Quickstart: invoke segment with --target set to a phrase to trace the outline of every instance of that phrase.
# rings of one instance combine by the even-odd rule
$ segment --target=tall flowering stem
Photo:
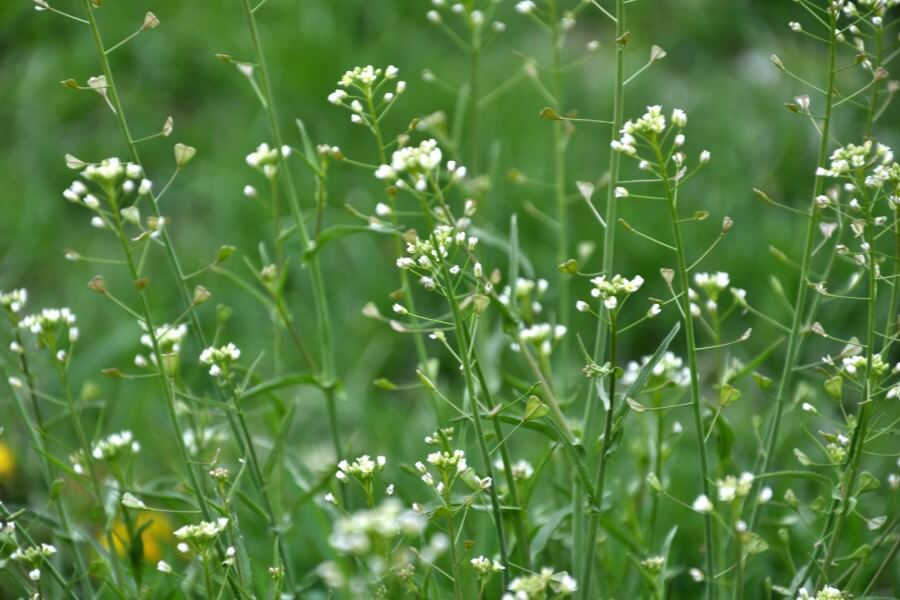
[[[793,308],[793,317],[781,377],[779,382],[773,416],[766,433],[763,455],[757,473],[767,473],[777,446],[782,416],[786,400],[790,393],[791,385],[799,356],[803,327],[807,310],[807,297],[814,247],[822,210],[816,200],[821,195],[826,178],[817,172],[814,184],[803,252],[801,260],[796,299]],[[830,9],[829,54],[824,114],[821,126],[821,138],[818,153],[817,168],[824,168],[828,157],[835,93],[837,40],[835,31],[837,16],[836,9]],[[759,504],[754,501],[748,527],[753,530],[758,514]]]
[[[626,0],[616,0],[615,21],[615,80],[613,94],[613,115],[610,142],[614,142],[624,120],[625,85],[626,15]],[[611,151],[609,158],[609,182],[607,190],[605,221],[607,225],[603,234],[603,251],[601,272],[607,275],[613,273],[615,262],[615,226],[618,200],[614,193],[620,178],[620,166],[621,158],[618,152]],[[591,381],[588,386],[584,420],[584,429],[583,438],[590,447],[599,434],[600,411],[597,406],[596,388]],[[573,527],[575,531],[573,553],[576,563],[583,550],[584,542],[580,538],[585,498],[585,492],[576,481],[575,488],[573,514]],[[593,349],[594,361],[599,364],[603,364],[606,349],[607,323],[599,319]],[[576,573],[577,580],[585,581],[588,573]],[[587,539],[587,544],[592,547],[597,540]],[[587,592],[583,591],[581,597],[587,599]],[[589,570],[593,565],[587,564]],[[581,589],[586,590],[586,584]]]
[[[690,295],[689,272],[678,210],[678,192],[682,184],[710,160],[710,153],[704,150],[700,153],[698,166],[689,172],[686,154],[679,149],[686,143],[682,131],[687,123],[687,116],[683,110],[673,109],[669,126],[659,105],[648,107],[646,113],[636,120],[623,123],[621,137],[612,144],[614,150],[638,160],[641,169],[653,175],[662,186],[672,225],[673,244],[669,247],[676,254],[676,269],[665,277],[670,289],[676,277],[680,289],[675,298],[680,309],[685,328],[685,337],[690,377],[691,404],[700,461],[701,488],[704,498],[710,497],[709,464],[703,421],[697,357],[698,350],[696,342]],[[701,511],[704,516],[704,530],[707,577],[706,597],[710,599],[716,596],[715,579],[716,575],[713,518],[709,511]],[[627,190],[622,189],[618,193],[627,197]],[[641,152],[650,152],[645,158]]]
[[[672,225],[680,291],[679,301],[685,326],[686,349],[690,374],[691,407],[700,460],[700,472],[702,493],[710,497],[709,462],[705,439],[705,431],[702,420],[697,357],[697,348],[689,292],[688,271],[677,206],[677,188],[673,189],[668,170],[667,162],[662,153],[662,149],[654,135],[651,142],[667,200]],[[706,598],[710,599],[715,598],[715,577],[717,573],[715,566],[715,551],[713,529],[713,519],[710,513],[704,513],[704,532],[707,578]]]
[[[457,338],[458,354],[461,362],[477,440],[487,476],[493,480],[493,470],[490,453],[486,440],[482,423],[478,398],[475,391],[476,383],[472,365],[474,349],[466,328],[466,324],[455,293],[455,286],[446,265],[443,265],[443,277],[447,295],[453,317],[454,325]],[[502,565],[509,565],[508,552],[499,500],[495,485],[490,485],[490,494],[494,523],[496,529]],[[515,486],[515,482],[510,478],[509,487]]]
[[[336,456],[343,456],[338,427],[334,381],[335,377],[335,361],[330,313],[318,256],[314,256],[308,261],[313,292],[321,355],[320,375],[326,398],[327,412]],[[254,12],[249,0],[241,0],[253,49],[256,67],[259,71],[261,82],[261,99],[275,147],[281,149],[283,145],[283,139],[277,116],[272,89],[264,52],[261,43]],[[308,232],[291,169],[284,152],[278,152],[278,168],[284,183],[292,214],[304,248],[309,246],[311,239]]]
[[[615,410],[614,401],[616,390],[616,376],[613,371],[609,376],[609,386],[602,446],[594,486],[594,496],[602,506],[602,500],[613,435],[613,426]],[[589,542],[585,553],[581,579],[584,598],[590,598],[589,594],[591,585],[599,517],[596,509],[590,514],[587,536]],[[609,311],[609,363],[614,368],[617,358],[616,353],[617,345],[615,312]],[[576,523],[577,527],[581,527],[581,523]]]
[[[153,352],[159,366],[160,384],[173,430],[180,461],[184,465],[189,477],[192,489],[204,518],[210,518],[210,512],[200,484],[184,443],[183,430],[178,420],[175,408],[175,399],[166,374],[163,368],[163,357],[152,321],[148,302],[143,290],[137,289],[142,317],[148,330]],[[83,0],[83,6],[106,83],[106,93],[135,164],[141,165],[140,158],[136,143],[131,134],[120,99],[95,14],[95,7],[90,0]],[[188,307],[193,306],[192,295],[185,282],[184,273],[167,232],[163,226],[160,237],[176,275],[177,286]],[[118,208],[113,206],[112,214],[118,225],[117,232],[132,280],[137,281],[140,277],[126,238],[121,232],[121,219]],[[158,220],[162,218],[155,195],[150,191],[148,195],[152,209]],[[201,336],[203,331],[193,310],[189,311],[194,330]]]

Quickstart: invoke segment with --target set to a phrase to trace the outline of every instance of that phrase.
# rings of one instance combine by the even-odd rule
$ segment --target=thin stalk
[[[569,257],[569,235],[567,201],[565,188],[566,168],[566,143],[564,127],[564,121],[558,120],[553,123],[554,178],[554,190],[556,206],[556,217],[559,228],[557,239],[557,249],[556,264],[561,266]],[[550,0],[549,7],[552,35],[553,63],[553,94],[556,100],[555,112],[562,114],[561,39],[556,0]],[[557,281],[559,298],[558,321],[566,326],[570,326],[570,275],[557,268],[558,277]],[[565,390],[567,380],[566,373],[569,363],[568,345],[564,337],[561,343],[562,349],[560,376],[563,390]]]
[[[325,394],[328,413],[336,416],[336,401],[333,380],[335,378],[333,338],[330,313],[318,256],[314,256],[309,261],[309,269],[313,292],[321,355],[321,375],[325,381]],[[241,0],[255,57],[256,68],[259,72],[262,85],[261,92],[264,102],[263,107],[275,147],[279,149],[283,146],[283,139],[277,117],[271,83],[253,9],[249,0]],[[278,151],[279,169],[286,191],[292,214],[304,248],[308,247],[310,240],[291,169],[283,153]],[[336,420],[330,419],[334,449],[338,458],[343,457],[343,452]]]
[[[656,436],[653,472],[658,480],[662,482],[663,460],[664,426],[664,416],[665,414],[663,410],[656,410]],[[655,546],[659,504],[660,502],[660,494],[652,492],[651,497],[650,522],[650,531],[648,537],[648,548],[652,550]]]
[[[475,392],[475,378],[472,371],[472,360],[465,323],[452,283],[452,279],[445,264],[442,264],[442,273],[448,300],[452,313],[458,345],[458,355],[461,361],[468,396],[478,445],[481,453],[486,475],[494,481],[493,470],[490,453],[484,434],[478,399]],[[501,562],[506,568],[505,573],[509,571],[508,552],[499,500],[495,485],[491,485],[489,492],[499,547]]]
[[[613,116],[610,137],[605,147],[609,148],[609,142],[616,139],[623,124],[625,96],[625,49],[626,17],[625,0],[616,0],[615,84],[613,94]],[[609,179],[605,220],[607,226],[604,230],[602,272],[608,275],[612,272],[614,266],[615,228],[612,224],[616,223],[617,203],[614,193],[619,181],[620,157],[618,152],[610,151],[609,162]],[[578,529],[584,518],[585,489],[576,480],[573,498],[573,525],[578,533],[573,536],[572,565],[581,564],[579,560],[585,550],[585,541],[590,547],[597,542],[593,539],[582,540]],[[596,405],[596,391],[592,381],[588,385],[584,419],[584,443],[590,450],[597,438],[600,415]],[[598,320],[593,352],[596,364],[603,364],[606,345],[607,326],[604,321]],[[582,582],[585,578],[586,572],[576,574],[576,579]],[[582,593],[580,597],[589,600],[587,595]]]
[[[832,511],[840,506],[830,538],[819,580],[828,582],[828,577],[850,509],[849,501],[856,487],[872,404],[872,388],[877,385],[872,369],[873,359],[876,354],[874,347],[876,333],[877,287],[877,259],[873,236],[873,200],[867,204],[866,240],[869,245],[868,256],[868,268],[867,339],[866,376],[861,401],[844,471],[842,475],[842,492],[840,504],[833,502]]]
[[[102,486],[97,475],[89,442],[80,421],[80,412],[72,395],[69,384],[66,365],[58,362],[57,366],[59,379],[63,390],[70,417],[88,473],[91,486],[103,524],[104,537],[107,545],[115,583],[121,586],[125,584],[124,575],[116,555],[115,541],[111,531],[108,526]]]
[[[594,496],[599,504],[597,510],[593,511],[589,517],[587,538],[588,542],[584,558],[582,590],[584,598],[591,598],[590,593],[599,517],[598,511],[602,509],[604,487],[611,446],[612,442],[616,386],[616,377],[614,372],[609,375],[609,387],[602,447],[594,485]],[[609,356],[610,364],[615,367],[617,355],[616,317],[614,312],[610,311],[609,317],[610,347]]]
[[[524,507],[520,504],[517,486],[513,471],[512,462],[499,415],[495,415],[491,419],[496,437],[500,441],[499,445],[501,460],[506,478],[508,487],[509,500],[510,504],[521,509],[513,512],[512,517],[516,533],[517,561],[527,569],[531,569],[531,558],[529,550],[528,536],[524,512]],[[474,362],[474,369],[487,409],[493,414],[495,405],[479,360]],[[467,340],[467,345],[475,348],[471,338]]]
[[[55,467],[48,457],[46,433],[43,425],[39,420],[37,425],[33,424],[28,414],[25,404],[9,383],[9,376],[4,362],[0,361],[0,372],[6,381],[9,388],[9,392],[14,401],[26,430],[32,438],[32,442],[41,458],[43,468],[42,473],[48,490],[52,490],[53,482],[55,475]],[[86,564],[82,555],[78,548],[61,496],[55,500],[60,523],[66,537],[67,544],[74,558],[79,573],[86,573]],[[86,577],[82,582],[83,592],[92,596],[94,592],[90,581]],[[26,378],[33,403],[37,400],[30,375],[26,372]],[[75,593],[68,584],[64,589],[68,595],[77,598]],[[24,352],[19,356],[22,362],[27,364]],[[16,331],[17,340],[21,339],[18,331]]]
[[[784,406],[789,395],[802,341],[802,328],[807,305],[808,282],[810,275],[814,249],[821,212],[815,198],[821,194],[824,187],[825,176],[816,174],[811,201],[803,254],[801,262],[796,299],[793,309],[793,319],[781,376],[777,392],[773,416],[766,433],[764,451],[755,473],[763,473],[768,471],[777,445]],[[829,10],[831,22],[830,26],[828,72],[825,94],[825,109],[821,127],[821,136],[816,167],[824,167],[828,156],[832,118],[836,74],[835,70],[837,41],[834,34],[836,17],[833,10]],[[759,504],[756,500],[756,494],[751,494],[752,509],[748,529],[753,532],[759,510]]]
[[[131,135],[94,13],[94,9],[90,0],[83,0],[84,7],[101,67],[107,83],[106,90],[120,128],[135,162],[142,165],[136,144]],[[183,441],[183,433],[175,411],[175,400],[172,394],[163,368],[164,362],[155,333],[146,296],[142,290],[138,290],[142,313],[152,344],[152,350],[157,359],[157,364],[160,370],[160,381],[171,423],[175,432],[176,445],[183,466],[192,464]],[[191,294],[184,282],[183,272],[165,227],[163,228],[161,239],[176,273],[179,289],[188,306],[193,304]],[[137,281],[139,277],[127,240],[122,231],[121,218],[117,207],[113,206],[112,214],[116,224],[117,232],[132,280]],[[194,470],[188,465],[187,469],[193,490],[204,518],[208,520],[211,515]],[[193,310],[190,313],[195,332],[202,336],[202,329]],[[154,212],[157,217],[161,216],[155,195],[149,194]],[[114,201],[114,195],[110,195],[110,199]]]
[[[408,311],[412,315],[411,320],[414,325],[412,335],[417,359],[419,363],[419,368],[431,378],[433,374],[428,372],[428,355],[422,331],[422,323],[416,315],[418,315],[407,270],[399,269],[404,302]],[[369,113],[372,117],[372,131],[377,145],[380,164],[386,164],[387,158],[379,119],[375,117],[376,110],[372,93],[367,91],[367,101]],[[399,222],[396,207],[395,195],[389,193],[387,197],[391,210],[391,221],[393,228],[399,230]],[[394,248],[395,256],[402,256],[404,247],[402,237],[394,235]],[[430,399],[437,423],[441,424],[439,405],[433,394],[429,394]]]
[[[682,293],[679,298],[682,309],[690,375],[691,405],[700,458],[700,473],[702,493],[711,498],[709,478],[709,464],[701,412],[702,399],[700,394],[696,344],[693,319],[690,311],[689,283],[687,265],[677,209],[677,191],[671,188],[666,162],[658,143],[654,140],[653,147],[656,157],[669,208],[677,260],[677,275]],[[711,514],[707,512],[704,516],[704,531],[707,575],[706,598],[710,600],[716,598],[715,577],[717,573],[715,567],[715,549],[713,537],[713,523]]]
[[[450,504],[449,489],[446,493],[448,498],[444,499],[448,506],[448,530],[450,541],[450,547],[451,569],[452,574],[455,600],[462,600],[461,587],[461,577],[459,569],[459,562],[456,547],[456,531],[453,512]]]

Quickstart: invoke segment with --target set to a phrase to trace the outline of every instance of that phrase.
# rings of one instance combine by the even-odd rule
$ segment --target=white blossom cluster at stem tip
[[[591,279],[591,283],[595,286],[591,289],[591,296],[601,300],[605,308],[611,311],[615,310],[620,304],[622,300],[642,287],[644,280],[642,276],[637,275],[630,279],[617,274],[610,279],[603,275]],[[586,302],[581,301],[576,304],[576,308],[583,313],[590,309]]]
[[[879,189],[886,184],[893,184],[892,192],[896,194],[900,184],[900,164],[894,161],[894,154],[890,147],[867,139],[862,145],[849,144],[836,149],[831,155],[828,168],[821,167],[815,173],[819,176],[856,180],[861,179],[866,188]],[[848,191],[854,191],[851,187]]]
[[[374,460],[368,455],[362,455],[356,459],[351,463],[345,459],[340,461],[337,466],[337,470],[335,476],[338,480],[345,483],[349,480],[347,476],[351,476],[361,481],[366,481],[372,479],[376,473],[382,471],[386,465],[386,457],[382,456],[377,456]]]
[[[277,174],[277,164],[279,160],[279,149],[270,147],[268,143],[263,142],[257,146],[256,150],[250,153],[245,158],[247,165],[257,170],[270,180],[275,178]],[[285,158],[289,157],[292,152],[292,148],[288,145],[283,145],[280,150],[281,155]],[[245,194],[250,197],[254,196],[256,192],[251,186],[247,186],[253,191],[248,191],[245,186]]]
[[[98,461],[111,462],[123,457],[138,454],[142,448],[131,431],[125,430],[108,436],[93,443],[91,450],[91,459]],[[86,472],[86,458],[81,450],[77,450],[69,456],[75,472],[82,475]]]
[[[493,574],[505,570],[505,567],[498,561],[494,559],[490,559],[482,555],[470,559],[470,564],[480,578],[485,579],[489,578]]]
[[[517,577],[510,582],[508,586],[509,591],[502,596],[502,600],[529,600],[535,598],[544,598],[548,596],[548,591],[559,596],[568,596],[578,591],[578,585],[575,579],[565,571],[557,572],[548,567],[543,567],[539,572]]]
[[[418,146],[407,146],[400,148],[392,153],[390,164],[383,164],[376,168],[374,175],[377,179],[390,181],[396,188],[405,188],[412,186],[418,193],[428,190],[429,180],[435,185],[439,175],[441,162],[443,155],[436,139],[427,139],[420,142]],[[445,165],[447,174],[452,182],[457,182],[465,178],[467,172],[467,168],[453,160],[448,160]]]
[[[99,163],[85,163],[79,160],[70,158],[68,162],[71,169],[81,169],[81,177],[89,182],[99,185],[105,193],[115,192],[117,187],[121,184],[120,191],[127,194],[137,191],[139,195],[149,194],[152,189],[152,181],[143,177],[143,169],[139,164],[128,162],[122,162],[118,157],[111,157],[103,160]],[[75,179],[63,193],[64,198],[74,203],[81,204],[93,210],[100,209],[100,201],[81,180]]]
[[[184,525],[172,533],[179,542],[176,547],[181,553],[185,554],[193,550],[201,554],[205,554],[207,550],[211,547],[216,538],[228,527],[229,519],[225,517],[221,517],[213,521],[201,521],[195,524]]]
[[[797,600],[843,600],[847,597],[837,588],[826,585],[813,596],[808,592],[806,588],[801,588],[798,592]]]
[[[228,374],[230,365],[241,357],[241,350],[233,343],[229,343],[218,348],[214,347],[208,347],[201,352],[199,359],[201,363],[209,366],[209,374],[214,377],[219,377]]]
[[[395,265],[402,269],[412,269],[426,273],[419,282],[427,289],[435,289],[436,285],[435,276],[439,276],[445,267],[448,273],[453,276],[459,275],[463,268],[458,264],[454,264],[455,249],[462,249],[466,252],[473,252],[478,243],[478,237],[468,236],[464,230],[458,230],[453,226],[441,224],[436,226],[430,237],[424,240],[418,237],[413,241],[407,243],[406,252],[410,255],[398,258]],[[481,270],[477,262],[472,269]]]
[[[379,112],[384,113],[406,89],[406,82],[402,80],[397,80],[399,71],[396,66],[390,65],[383,69],[369,65],[364,67],[356,67],[345,72],[338,82],[339,87],[327,96],[328,102],[336,106],[340,106],[349,110],[351,114],[351,122],[355,124],[372,126],[379,118]],[[385,89],[386,84],[397,79],[393,89]],[[375,98],[379,93],[381,98]]]
[[[0,307],[13,314],[19,313],[27,303],[28,297],[27,289],[21,288],[5,292],[0,292]]]
[[[426,12],[426,17],[429,22],[433,24],[441,24],[445,21],[441,10],[449,9],[449,13],[460,17],[465,20],[468,27],[473,30],[479,30],[484,26],[487,18],[484,11],[476,7],[475,3],[467,4],[445,0],[430,0],[434,8]],[[506,29],[506,25],[501,21],[495,20],[490,23],[491,30],[496,33],[503,33]],[[493,3],[497,3],[501,0],[492,0]]]
[[[678,387],[687,387],[690,382],[690,372],[688,367],[684,365],[684,360],[668,350],[657,362],[651,371],[651,387],[657,387],[670,383]],[[622,384],[628,386],[636,381],[643,366],[649,363],[651,356],[643,356],[640,362],[634,361],[629,362],[622,377]]]
[[[621,129],[619,138],[611,141],[610,145],[613,150],[637,159],[642,170],[653,171],[660,166],[649,160],[640,157],[638,149],[643,141],[655,146],[660,139],[668,139],[668,135],[662,136],[667,131],[667,120],[660,105],[650,105],[639,119],[626,121]],[[687,124],[688,117],[683,109],[674,108],[670,117],[671,126],[675,131],[671,139],[672,151],[668,160],[672,161],[677,169],[674,179],[677,181],[684,177],[686,170],[685,165],[687,158],[684,152],[674,150],[684,145],[686,140],[683,130]],[[710,161],[711,153],[704,149],[699,155],[699,163],[703,165]],[[618,186],[615,191],[616,196],[622,198],[630,195],[627,189]]]
[[[338,553],[359,556],[367,554],[374,548],[389,547],[392,540],[400,535],[417,536],[424,531],[427,523],[424,517],[415,511],[406,508],[396,499],[388,498],[377,507],[359,511],[343,516],[335,522],[333,531],[329,538],[329,543]],[[343,582],[338,574],[324,573],[319,570],[331,587],[341,587]]]

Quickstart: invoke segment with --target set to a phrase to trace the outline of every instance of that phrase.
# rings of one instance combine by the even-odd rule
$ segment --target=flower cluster
[[[212,522],[202,521],[195,524],[185,525],[173,532],[173,534],[180,542],[177,548],[184,553],[192,549],[201,554],[205,554],[219,534],[226,529],[229,523],[229,518],[221,517]]]
[[[648,142],[651,148],[660,149],[658,145],[669,138],[667,132],[660,142],[660,136],[667,130],[667,121],[659,105],[647,106],[646,113],[636,120],[627,120],[621,129],[619,139],[611,141],[611,149],[640,160],[640,169],[654,172],[657,166],[661,167],[641,158],[638,154],[638,146],[641,140]],[[683,146],[686,140],[685,135],[680,131],[687,125],[687,115],[683,110],[675,108],[671,114],[671,127],[668,133],[675,132],[671,139],[672,152],[663,151],[677,168],[673,179],[677,182],[684,178],[686,173],[686,156],[684,152],[674,150]],[[711,157],[709,151],[703,150],[698,157],[701,165],[707,163]],[[624,188],[615,189],[616,197],[627,197],[630,193]]]
[[[493,574],[505,570],[505,568],[499,561],[490,559],[482,555],[470,559],[470,563],[480,579],[487,579]]]
[[[269,179],[273,179],[277,174],[277,164],[279,160],[279,150],[276,148],[271,148],[266,142],[259,144],[255,151],[250,153],[246,157],[246,163],[251,167],[261,172]],[[283,145],[280,150],[283,157],[288,157],[291,153],[291,147],[287,145]]]
[[[448,225],[442,224],[436,226],[431,235],[424,240],[418,237],[407,243],[406,251],[410,256],[398,258],[395,264],[402,269],[419,269],[428,274],[419,281],[427,289],[434,289],[436,285],[433,275],[440,275],[443,267],[452,261],[451,253],[455,246],[472,252],[478,244],[478,237],[468,236],[464,230]],[[461,266],[453,264],[446,268],[450,275],[458,275],[461,271]],[[476,263],[473,268],[476,272],[480,270],[480,265]]]
[[[152,350],[154,349],[153,340],[155,338],[158,345],[160,353],[165,357],[177,358],[181,350],[181,344],[186,336],[188,329],[186,324],[175,325],[165,324],[159,326],[154,329],[153,336],[150,335],[148,328],[145,322],[139,320],[139,325],[146,333],[142,334],[140,338],[140,344]],[[140,354],[135,357],[135,364],[140,367],[145,367],[149,364],[147,358]],[[156,353],[150,352],[149,359],[152,364],[156,365]]]
[[[446,0],[432,0],[434,9],[427,11],[426,17],[430,23],[439,24],[443,22],[442,9],[449,6],[449,11],[454,14],[464,18],[469,28],[473,30],[477,30],[483,27],[488,17],[485,12],[475,7],[475,2],[470,5],[459,2],[449,2]],[[506,30],[506,26],[503,22],[494,20],[490,26],[492,31],[496,33],[500,33]],[[493,11],[488,10],[488,16]]]
[[[379,456],[373,461],[369,455],[362,455],[350,463],[346,460],[341,460],[338,464],[338,469],[335,475],[337,479],[343,482],[348,482],[348,476],[352,476],[361,482],[365,482],[370,480],[374,477],[376,473],[382,471],[386,464],[386,458],[383,456]]]
[[[520,459],[511,465],[512,477],[517,480],[526,480],[531,478],[534,474],[534,469],[531,463],[524,459]],[[500,471],[504,469],[503,461],[498,459],[494,463],[494,468]]]
[[[405,146],[394,151],[391,156],[390,164],[382,164],[375,170],[374,175],[378,180],[392,180],[394,185],[399,188],[404,188],[411,184],[418,192],[423,192],[428,188],[429,180],[437,178],[443,156],[442,150],[434,138],[421,141],[417,146]],[[459,164],[452,160],[446,162],[446,170],[452,181],[458,181],[466,177],[467,171],[466,167]]]
[[[517,577],[510,582],[508,587],[509,593],[504,594],[503,600],[534,600],[546,598],[548,589],[554,593],[562,596],[574,594],[578,589],[576,580],[565,571],[557,572],[550,568],[544,567],[538,573]]]
[[[690,372],[688,367],[684,366],[684,360],[668,350],[654,366],[651,372],[651,377],[648,384],[654,387],[670,384],[680,387],[687,387],[690,382]],[[622,377],[622,384],[628,386],[635,382],[642,367],[650,361],[651,356],[643,356],[640,363],[633,361],[629,362]]]
[[[11,313],[19,313],[26,303],[28,295],[26,289],[23,288],[10,291],[11,292],[0,292],[0,305],[6,310]]]
[[[393,91],[384,91],[379,106],[374,106],[374,98],[382,89],[387,82],[397,79],[399,71],[395,66],[391,65],[382,70],[369,65],[364,67],[359,67],[346,71],[339,81],[337,89],[329,94],[327,98],[329,103],[350,109],[352,123],[370,125],[380,118],[376,113],[380,108],[383,114],[406,89],[406,82],[398,79]],[[353,92],[362,92],[361,97]]]
[[[894,160],[894,154],[888,146],[868,140],[860,145],[850,144],[836,149],[831,156],[828,168],[820,167],[815,174],[820,176],[831,177],[852,177],[854,172],[861,172],[871,170],[871,174],[865,177],[865,186],[872,188],[879,188],[889,181],[900,185],[900,166]]]
[[[30,580],[35,582],[40,580],[41,574],[40,568],[44,561],[48,559],[57,552],[56,548],[52,545],[43,543],[38,546],[33,546],[25,548],[16,548],[9,557],[10,559],[24,564],[29,570],[28,575]]]
[[[631,279],[626,278],[616,273],[610,280],[604,274],[590,280],[594,287],[591,291],[591,297],[600,299],[608,310],[613,311],[618,307],[621,301],[640,289],[644,282],[643,276],[637,275]],[[584,301],[579,301],[576,305],[577,309],[582,312],[589,310],[589,306]]]
[[[435,490],[437,494],[445,500],[449,499],[449,493],[457,478],[465,475],[476,490],[485,490],[491,488],[492,480],[488,477],[482,478],[470,473],[464,451],[458,449],[451,452],[447,451],[437,451],[430,453],[427,457],[427,462],[437,468],[440,481],[436,481],[429,469],[422,461],[416,461],[415,467],[424,483]]]
[[[44,309],[41,312],[25,316],[19,323],[21,327],[35,335],[40,345],[56,352],[57,361],[66,362],[68,355],[66,350],[57,348],[61,333],[66,330],[69,343],[74,344],[80,336],[80,331],[75,325],[77,320],[75,315],[68,307]]]
[[[523,343],[530,344],[537,348],[539,353],[544,356],[550,356],[554,344],[564,337],[567,332],[567,327],[561,324],[553,325],[549,323],[538,323],[536,324],[522,328],[519,334],[519,340]],[[519,351],[519,344],[513,343],[511,348],[515,351]]]
[[[334,530],[329,538],[330,544],[337,552],[354,555],[365,555],[372,547],[384,547],[383,542],[391,540],[399,535],[415,536],[421,534],[427,524],[424,517],[414,511],[407,509],[396,499],[388,499],[376,508],[356,512],[340,518],[335,524]]]
[[[218,377],[227,378],[231,364],[240,358],[241,352],[239,348],[234,344],[230,342],[224,346],[218,348],[214,347],[209,347],[203,350],[199,358],[201,363],[209,366],[209,374],[214,377]]]
[[[20,325],[25,329],[38,336],[58,331],[59,327],[64,326],[70,328],[75,325],[77,319],[75,315],[69,308],[64,307],[62,308],[44,309],[39,313],[29,315],[23,318]]]
[[[860,372],[864,372],[867,366],[867,357],[862,354],[854,354],[856,355],[842,357],[838,372],[846,377],[855,378]],[[877,377],[881,377],[888,371],[890,367],[884,360],[880,354],[874,354],[871,361],[872,373]],[[837,367],[836,363],[829,355],[822,359],[823,363],[829,366]]]
[[[716,484],[718,492],[718,497],[719,501],[727,503],[733,502],[734,500],[746,497],[750,492],[754,478],[753,474],[748,472],[744,472],[739,477],[727,476],[723,479],[717,480]]]
[[[139,453],[141,449],[140,443],[135,440],[131,431],[126,430],[111,435],[94,443],[91,449],[91,458],[97,461],[112,462],[125,455],[133,455]],[[70,460],[76,473],[81,474],[85,473],[86,459],[83,452],[79,450],[70,455]]]
[[[846,596],[838,589],[831,586],[826,585],[813,597],[805,588],[801,588],[798,592],[797,600],[844,600]]]

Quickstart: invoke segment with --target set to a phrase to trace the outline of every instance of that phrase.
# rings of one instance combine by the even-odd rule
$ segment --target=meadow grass
[[[55,288],[29,276],[3,278],[2,402],[14,409],[0,428],[0,590],[11,597],[50,598],[587,598],[888,598],[897,595],[900,364],[894,344],[900,334],[900,169],[889,144],[896,136],[892,64],[899,54],[897,0],[797,0],[776,39],[801,38],[790,59],[772,53],[764,68],[774,80],[756,123],[750,104],[690,114],[667,95],[686,59],[653,40],[653,9],[636,0],[438,0],[412,6],[427,50],[441,43],[440,60],[413,80],[401,52],[375,67],[377,56],[303,55],[337,85],[302,107],[280,89],[283,45],[271,52],[283,0],[247,0],[190,10],[217,12],[232,29],[205,52],[230,87],[255,148],[215,143],[230,131],[181,129],[181,117],[159,116],[160,129],[142,136],[152,96],[131,91],[144,73],[118,56],[167,33],[166,19],[143,10],[137,27],[119,29],[132,8],[98,0],[33,0],[34,15],[72,31],[81,76],[62,80],[62,92],[77,92],[99,124],[92,142],[67,139],[53,156],[71,171],[64,192],[38,201],[67,207],[67,219],[39,245],[68,259]],[[736,139],[763,126],[776,110],[807,147],[784,166]],[[742,194],[766,209],[760,225],[728,193],[748,173],[761,174]],[[210,94],[202,113],[236,103],[229,94]],[[183,204],[199,189],[208,222]],[[350,12],[338,5],[307,8],[309,17]],[[91,297],[70,309],[71,281]],[[708,145],[701,134],[716,130],[726,142]],[[528,125],[507,119],[527,105]],[[218,165],[203,149],[235,159]],[[753,64],[737,92],[763,67]]]

